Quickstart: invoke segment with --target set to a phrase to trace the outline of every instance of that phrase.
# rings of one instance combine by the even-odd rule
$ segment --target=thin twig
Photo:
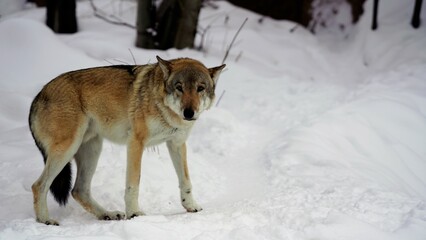
[[[218,107],[219,104],[226,91],[227,90],[223,90],[219,98],[218,99],[218,100],[215,106]]]
[[[109,17],[114,18],[117,20],[112,20],[103,14],[100,13],[100,12],[94,3],[93,0],[90,0],[90,3],[92,8],[94,12],[94,15],[99,18],[107,22],[112,24],[124,26],[134,29],[136,29],[136,27],[135,26],[128,23],[124,22],[115,16],[111,16]]]
[[[237,56],[235,60],[235,62],[238,62],[241,57],[243,53],[242,50]]]
[[[204,28],[200,26],[197,27],[197,33],[200,34],[200,43],[198,47],[197,46],[197,50],[207,52],[207,49],[203,49],[205,48],[203,47],[208,45],[204,44],[206,41],[208,31],[213,28],[219,26],[213,26],[214,22],[218,20],[221,16],[219,14],[215,16],[212,21],[209,22],[205,28]]]
[[[231,49],[233,44],[241,30],[245,24],[248,20],[248,18],[246,18],[234,36],[228,48],[222,61],[222,63],[223,65],[225,61],[229,54],[230,50]]]
[[[132,57],[134,64],[137,65],[136,62],[136,60],[134,55],[131,50],[132,49],[128,49]]]
[[[113,60],[117,62],[121,63],[125,65],[129,65],[129,63],[125,61],[115,58]]]
[[[105,61],[111,65],[113,65],[115,64],[105,59],[103,60]]]
[[[300,25],[296,23],[295,26],[290,29],[290,33],[293,33],[299,26]]]

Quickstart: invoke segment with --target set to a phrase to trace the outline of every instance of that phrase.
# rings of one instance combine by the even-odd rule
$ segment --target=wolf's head
[[[165,105],[169,107],[174,112],[185,120],[189,121],[196,120],[203,111],[210,108],[215,98],[215,87],[220,74],[225,65],[226,64],[212,68],[207,68],[200,62],[189,58],[177,59],[166,61],[157,56],[158,63],[163,73],[165,84],[166,97],[164,101]]]

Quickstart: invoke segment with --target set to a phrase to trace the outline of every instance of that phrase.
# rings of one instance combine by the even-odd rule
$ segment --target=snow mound
[[[167,51],[136,49],[133,45],[135,34],[133,30],[109,24],[93,16],[89,2],[78,2],[80,32],[72,35],[55,35],[43,24],[44,9],[28,9],[0,19],[0,213],[0,239],[277,239],[322,239],[423,240],[426,235],[426,121],[426,52],[422,51],[426,38],[425,25],[415,31],[408,25],[414,0],[404,1],[391,0],[381,3],[379,28],[376,32],[369,31],[372,1],[365,2],[365,14],[357,25],[341,34],[326,32],[312,35],[302,27],[290,32],[295,23],[264,18],[260,24],[260,16],[223,2],[217,2],[218,9],[205,8],[201,11],[200,26],[212,26],[207,34],[204,52],[171,49]],[[48,194],[49,214],[62,224],[59,228],[35,223],[32,202],[31,185],[42,172],[43,162],[29,132],[27,118],[31,100],[44,84],[65,71],[112,64],[134,63],[129,50],[134,54],[137,63],[153,62],[157,54],[164,58],[189,57],[198,59],[210,67],[219,65],[229,42],[246,16],[248,21],[231,51],[217,88],[218,105],[203,114],[195,126],[188,142],[188,156],[194,196],[205,210],[195,214],[187,214],[180,204],[177,178],[164,145],[149,149],[144,152],[140,196],[140,205],[147,215],[126,221],[105,222],[96,220],[72,199],[66,208],[60,208]],[[124,200],[126,147],[105,142],[92,187],[93,197],[109,210],[124,210]],[[134,22],[136,2],[120,1],[106,2],[97,0],[96,4],[114,12],[123,10],[121,17],[127,22]]]
[[[304,215],[309,213],[326,220],[331,212],[341,212],[388,231],[394,231],[404,226],[413,213],[424,214],[424,199],[426,199],[426,161],[426,152],[424,146],[426,139],[426,116],[423,109],[426,104],[426,97],[418,91],[426,87],[425,81],[418,82],[407,79],[389,86],[386,76],[381,76],[372,83],[366,84],[349,96],[347,102],[316,119],[305,126],[293,129],[273,140],[265,158],[271,161],[267,163],[270,170],[270,179],[273,189],[283,189],[284,194],[279,196],[279,201],[294,204],[302,211],[297,214]],[[393,76],[403,80],[407,73],[399,72]],[[424,68],[419,68],[417,74],[426,74]],[[294,210],[292,205],[283,208],[290,211]],[[407,82],[415,83],[416,88],[412,88]],[[288,217],[287,211],[282,215]]]
[[[51,79],[64,72],[80,68],[99,65],[99,62],[85,56],[85,54],[70,48],[65,44],[46,26],[42,23],[26,19],[15,18],[11,18],[1,22],[0,27],[0,52],[2,53],[0,57],[0,69],[2,73],[2,80],[0,83],[3,88],[12,89],[17,87],[21,87],[25,89],[29,87],[34,87],[34,84],[47,81],[45,79]]]

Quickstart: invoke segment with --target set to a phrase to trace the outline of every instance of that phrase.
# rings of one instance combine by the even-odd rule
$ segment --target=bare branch
[[[235,59],[235,63],[236,61],[237,63],[242,56],[243,52],[241,51],[237,56]]]
[[[115,58],[113,60],[122,64],[127,65],[131,65],[129,63],[119,59]]]
[[[248,20],[248,18],[246,18],[234,36],[228,48],[222,61],[222,63],[223,65],[226,60],[229,54],[231,47],[232,49],[233,44],[235,41],[238,35],[245,24]]]
[[[124,26],[134,29],[136,29],[136,26],[133,25],[125,22],[113,15],[108,17],[99,10],[94,3],[93,0],[90,0],[90,3],[93,10],[95,16],[107,22],[112,24]],[[112,18],[116,20],[109,19]]]
[[[218,107],[219,104],[226,91],[227,90],[223,90],[219,98],[218,99],[218,100],[215,106]]]
[[[132,57],[134,64],[137,65],[135,57],[132,51],[130,50],[132,49],[128,49]]]
[[[296,23],[295,26],[290,29],[290,33],[296,32],[295,31],[295,29],[296,31],[299,26],[300,25]]]
[[[108,59],[104,59],[104,61],[105,61],[111,65],[114,65],[114,63],[111,63],[113,62],[106,60]]]

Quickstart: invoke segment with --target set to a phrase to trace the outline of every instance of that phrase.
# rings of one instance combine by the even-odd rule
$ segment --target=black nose
[[[192,119],[194,116],[194,111],[192,109],[188,108],[186,108],[185,110],[184,108],[183,114],[186,120],[187,119]]]

